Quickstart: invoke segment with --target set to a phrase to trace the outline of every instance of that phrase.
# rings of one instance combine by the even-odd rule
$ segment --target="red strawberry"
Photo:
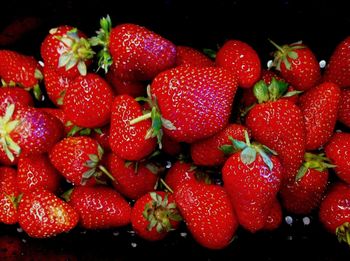
[[[263,230],[271,231],[276,229],[281,225],[282,221],[282,209],[280,204],[278,200],[276,198],[273,202],[265,223]]]
[[[272,41],[270,41],[277,49],[274,54],[274,62],[273,66],[280,71],[283,78],[296,89],[302,91],[307,90],[317,85],[320,79],[321,75],[319,64],[314,54],[310,48],[300,42],[295,43],[288,45],[279,46]]]
[[[21,227],[30,237],[39,238],[45,238],[55,236],[60,233],[67,232],[74,228],[78,224],[79,217],[75,210],[65,202],[57,197],[51,192],[41,189],[37,189],[24,194],[20,202],[18,209],[19,223]]]
[[[335,133],[329,141],[325,147],[325,151],[326,155],[336,167],[334,169],[338,177],[344,181],[350,184],[350,133]]]
[[[17,174],[16,170],[9,167],[0,167],[0,223],[10,224],[14,224],[18,222],[17,207],[18,201],[20,200],[19,193],[16,180]]]
[[[113,154],[108,155],[107,162],[108,169],[111,171],[111,175],[114,177],[115,181],[113,185],[119,193],[130,199],[137,199],[139,198],[148,192],[153,191],[157,181],[160,170],[157,166],[151,163],[134,162],[126,161],[120,158],[116,155],[112,153]]]
[[[338,121],[339,121],[344,124],[348,127],[350,128],[350,88],[348,89],[343,89],[340,96],[340,100],[338,114]]]
[[[87,71],[87,68],[91,62],[91,58],[93,57],[94,53],[84,33],[77,29],[67,25],[63,25],[56,28],[52,28],[49,33],[42,42],[40,52],[46,66],[54,69],[61,75],[72,79],[79,75],[86,75]]]
[[[18,188],[20,192],[25,192],[39,188],[43,188],[47,190],[55,193],[58,189],[61,181],[60,176],[56,169],[52,165],[47,154],[32,154],[34,155],[21,156],[18,161],[18,165],[17,169],[18,173],[17,178]]]
[[[214,135],[210,137],[191,144],[191,156],[193,160],[195,165],[206,166],[215,166],[223,164],[225,160],[227,155],[231,152],[232,144],[232,139],[244,141],[244,132],[248,129],[242,125],[236,124],[229,124],[221,131]]]
[[[56,118],[61,122],[64,127],[64,136],[67,136],[71,131],[74,126],[67,121],[69,120],[67,120],[64,112],[63,109],[59,108],[39,108],[37,109],[45,112],[51,115]]]
[[[91,137],[97,141],[105,151],[110,151],[111,149],[109,142],[110,131],[110,127],[111,126],[107,125],[101,128],[95,129],[91,133]]]
[[[332,233],[336,234],[340,242],[343,241],[350,245],[350,188],[350,184],[339,183],[335,183],[332,188],[327,194],[325,198],[320,205],[319,218],[321,222],[328,231]]]
[[[150,120],[144,120],[135,124],[131,125],[130,121],[138,117],[143,115],[141,106],[137,103],[133,97],[126,95],[120,95],[115,98],[112,107],[111,125],[110,134],[110,145],[113,152],[120,157],[127,160],[134,160],[136,161],[141,159],[153,152],[156,146],[156,140],[148,135],[148,130],[152,124]]]
[[[78,137],[69,137],[62,140],[55,145],[50,152],[49,155],[51,162],[55,167],[67,180],[75,185],[94,185],[99,179],[102,174],[102,172],[106,174],[113,180],[113,179],[103,166],[99,165],[103,155],[103,150],[96,141],[89,137],[83,136]],[[94,177],[94,180],[89,178]]]
[[[176,49],[176,66],[182,66],[203,67],[208,67],[215,66],[215,63],[208,57],[203,53],[191,47],[187,46],[177,46]]]
[[[210,249],[221,249],[226,247],[231,241],[234,235],[238,225],[229,197],[225,190],[221,187],[217,185],[209,185],[202,183],[195,183],[184,183],[179,189],[175,191],[175,201],[186,224],[194,239],[201,245]]]
[[[166,237],[170,231],[174,230],[178,227],[179,223],[182,219],[176,207],[174,196],[170,194],[160,191],[153,192],[147,193],[138,199],[135,203],[132,210],[131,217],[131,222],[133,229],[137,235],[147,240],[151,241],[155,241],[160,240]]]
[[[350,63],[349,65],[350,57],[350,37],[347,37],[337,45],[330,58],[327,66],[324,73],[323,81],[327,81],[332,82],[336,84],[341,88],[350,87]]]
[[[92,40],[94,45],[103,43],[104,47],[100,54],[100,59],[99,64],[106,72],[111,63],[115,68],[116,76],[122,80],[132,81],[149,80],[153,79],[157,74],[175,65],[176,55],[176,45],[144,27],[134,24],[121,24],[112,28],[110,17],[108,17],[101,19],[101,29],[97,37]],[[110,55],[106,54],[105,50],[109,51]]]
[[[283,169],[279,159],[273,155],[269,156],[267,153],[272,152],[265,147],[259,144],[250,144],[248,133],[245,131],[246,139],[246,143],[238,140],[232,140],[237,151],[229,157],[222,169],[222,176],[225,189],[229,195],[240,225],[251,232],[255,232],[262,229],[265,225],[269,212],[278,192],[280,187]]]
[[[113,97],[113,93],[110,87],[106,81],[98,75],[93,73],[89,73],[85,76],[80,76],[75,79],[67,90],[64,99],[64,104],[63,108],[66,118],[74,124],[80,127],[93,128],[101,127],[109,122],[111,112]]]
[[[302,95],[299,100],[299,106],[303,114],[305,124],[306,136],[306,150],[316,150],[327,142],[331,136],[332,136],[337,118],[338,109],[341,91],[336,84],[325,82],[313,88]]]
[[[116,191],[107,187],[74,187],[70,196],[69,203],[78,213],[80,217],[80,226],[87,229],[103,229],[124,226],[130,223],[131,208],[127,201]]]
[[[327,187],[329,174],[327,168],[333,167],[335,166],[328,163],[329,160],[322,155],[324,154],[316,155],[307,152],[305,155],[305,160],[299,171],[294,183],[291,183],[284,187],[281,192],[282,203],[285,209],[290,212],[296,214],[309,214],[318,207],[323,197]]]
[[[229,70],[234,73],[237,77],[239,86],[245,88],[251,88],[257,82],[260,77],[261,71],[261,63],[258,55],[252,47],[246,43],[238,40],[229,40],[218,50],[216,57],[216,64]]]
[[[0,110],[3,111],[11,104],[19,104],[25,106],[32,106],[34,105],[33,100],[30,94],[22,88],[16,87],[1,87],[0,90]]]

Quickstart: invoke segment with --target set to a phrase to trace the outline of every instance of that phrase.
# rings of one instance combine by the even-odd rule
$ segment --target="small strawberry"
[[[281,72],[282,77],[297,90],[304,91],[309,89],[317,85],[320,79],[321,75],[319,64],[314,54],[311,49],[301,42],[293,43],[294,44],[280,46],[270,40],[270,41],[277,49],[274,53],[274,61],[273,66],[275,66],[277,70]]]
[[[244,42],[237,40],[229,40],[218,50],[216,57],[216,64],[229,70],[235,74],[238,80],[238,85],[243,88],[251,88],[259,80],[261,72],[261,64],[260,59],[257,53],[251,46]]]
[[[74,228],[78,224],[79,217],[77,213],[70,205],[54,195],[53,193],[42,189],[37,189],[26,193],[25,192],[21,200],[18,208],[19,224],[22,229],[31,237],[36,238],[46,238],[55,236],[61,233],[67,232]]]
[[[341,93],[339,108],[338,113],[338,121],[350,128],[350,88],[348,89],[343,89]]]
[[[87,229],[102,229],[125,226],[130,223],[131,208],[127,201],[117,192],[109,187],[75,187],[71,193],[68,203],[76,210],[80,217],[80,226]]]
[[[131,215],[131,222],[133,229],[137,235],[147,240],[151,241],[155,241],[163,239],[167,236],[170,231],[174,230],[178,227],[179,223],[182,219],[176,207],[175,199],[173,195],[160,191],[156,191],[154,192],[150,192],[145,194],[136,201],[133,207]]]
[[[229,245],[236,231],[238,224],[228,195],[224,189],[217,185],[209,185],[202,183],[195,183],[184,183],[179,189],[175,191],[175,201],[186,224],[194,239],[202,246],[211,249],[222,249]]]
[[[337,85],[329,82],[324,82],[301,95],[299,99],[299,106],[302,112],[304,119],[306,135],[306,150],[316,150],[325,144],[329,139],[333,133],[337,118],[341,91]]]
[[[176,61],[175,65],[178,66],[182,66],[203,67],[208,67],[215,66],[215,63],[207,56],[203,53],[191,47],[187,46],[177,46],[176,49]]]
[[[20,199],[16,178],[17,178],[17,174],[16,170],[9,167],[0,167],[0,223],[10,224],[14,224],[18,222],[17,206]]]
[[[349,184],[350,184],[350,133],[335,133],[326,145],[325,150],[326,155],[336,167],[334,169],[338,177]]]
[[[270,231],[275,230],[281,225],[282,221],[282,209],[280,204],[278,200],[276,198],[273,202],[266,220],[263,229],[264,230]]]
[[[22,88],[16,87],[1,87],[0,90],[0,110],[3,111],[11,104],[19,104],[25,106],[33,106],[34,104],[33,100],[30,94]]]

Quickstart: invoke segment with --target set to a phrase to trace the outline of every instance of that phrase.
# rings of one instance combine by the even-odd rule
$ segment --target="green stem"
[[[115,179],[105,167],[101,165],[98,166],[98,167],[103,173],[109,177],[112,181],[117,183]]]
[[[149,113],[147,113],[136,118],[130,121],[130,125],[133,125],[144,120],[151,118],[152,114],[150,111]]]
[[[278,45],[273,41],[270,39],[267,40],[280,51],[283,53],[284,53],[284,52],[283,48]]]
[[[161,178],[160,177],[160,181],[169,192],[173,194],[174,192],[165,181]]]

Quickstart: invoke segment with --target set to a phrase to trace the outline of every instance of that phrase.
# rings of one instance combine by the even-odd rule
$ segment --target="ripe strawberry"
[[[87,229],[103,229],[124,226],[130,223],[131,208],[127,201],[117,192],[109,187],[75,187],[71,193],[69,203],[78,213],[80,217],[80,226]]]
[[[283,78],[296,89],[303,91],[307,90],[317,85],[320,79],[321,75],[319,64],[314,54],[311,49],[304,44],[300,42],[295,43],[288,45],[279,46],[272,41],[270,41],[277,49],[274,54],[274,62],[273,66],[280,71]]]
[[[220,165],[224,163],[227,155],[231,152],[232,154],[232,139],[243,141],[245,140],[244,133],[248,128],[238,124],[229,124],[221,131],[210,137],[191,144],[191,156],[193,161],[195,165],[206,166],[216,166]]]
[[[194,239],[201,245],[210,249],[221,249],[227,246],[231,241],[234,235],[238,225],[229,197],[225,190],[221,187],[217,185],[209,185],[202,183],[195,183],[184,183],[179,189],[175,191],[175,201],[186,224]]]
[[[52,28],[49,33],[42,42],[40,52],[45,64],[45,66],[50,67],[57,71],[59,75],[72,79],[79,75],[86,75],[88,67],[94,55],[94,53],[84,33],[77,29],[67,25],[63,25],[56,28]]]
[[[350,184],[350,133],[335,133],[326,145],[325,150],[326,155],[336,167],[334,169],[338,177],[344,181]]]
[[[10,224],[14,224],[18,222],[17,206],[20,199],[16,180],[17,174],[16,170],[9,167],[0,167],[0,223]]]
[[[342,242],[343,241],[350,245],[350,188],[350,184],[339,183],[335,183],[332,188],[327,194],[320,206],[319,217],[321,222],[328,231],[337,235],[339,241]]]
[[[74,126],[72,125],[74,124],[69,124],[69,121],[68,121],[62,108],[53,108],[49,107],[51,108],[39,108],[37,109],[47,113],[59,120],[64,127],[64,136],[67,136],[71,131]]]
[[[109,66],[113,66],[117,77],[122,80],[130,81],[151,80],[159,73],[174,66],[176,58],[176,45],[144,27],[134,24],[121,24],[112,28],[110,17],[101,18],[101,28],[97,37],[92,39],[93,45],[102,44],[104,48],[99,54],[100,59],[98,64],[107,72]],[[106,54],[107,49],[110,55]]]
[[[97,141],[105,151],[110,151],[111,149],[109,142],[110,131],[110,127],[111,126],[107,125],[101,128],[95,129],[91,133],[91,137]]]
[[[115,98],[112,106],[112,110],[110,134],[110,145],[113,152],[120,157],[127,160],[134,160],[136,161],[141,159],[153,152],[156,146],[156,142],[155,138],[151,138],[148,133],[148,130],[151,126],[151,121],[147,119],[132,125],[130,123],[131,120],[143,115],[141,106],[131,96],[125,95],[120,95]]]
[[[238,85],[243,88],[251,88],[257,82],[260,77],[261,71],[261,63],[258,55],[252,47],[246,43],[238,40],[229,40],[218,50],[216,57],[216,64],[229,70],[235,74],[238,80]]]
[[[113,99],[113,93],[109,85],[103,78],[96,74],[92,73],[89,73],[85,76],[80,76],[75,79],[67,90],[64,99],[64,104],[63,109],[67,119],[79,127],[94,128],[101,127],[109,122]]]
[[[0,90],[0,109],[1,111],[5,111],[9,104],[19,104],[25,106],[32,106],[34,105],[33,100],[30,94],[22,88],[16,87],[1,87]]]
[[[124,196],[130,199],[137,199],[149,192],[153,191],[158,179],[158,174],[160,173],[160,169],[154,164],[150,163],[134,162],[126,161],[120,158],[115,154],[111,153],[107,158],[107,167],[116,181],[112,183],[116,190]]]
[[[338,121],[339,121],[345,125],[350,128],[350,88],[348,89],[344,89],[341,91],[339,107],[338,114]]]
[[[178,227],[179,223],[182,219],[176,207],[175,199],[173,195],[161,191],[158,191],[145,194],[136,201],[133,207],[131,214],[131,222],[133,229],[136,233],[136,234],[144,239],[151,241],[155,241],[163,239],[167,236],[170,231],[174,230]]]
[[[350,37],[347,37],[337,45],[330,58],[324,73],[323,80],[324,81],[332,82],[336,84],[341,88],[348,87],[350,86],[350,63],[349,65],[350,57]]]
[[[329,82],[325,82],[302,94],[299,100],[299,106],[302,112],[304,119],[306,135],[306,150],[315,150],[324,145],[329,139],[333,133],[337,118],[339,104],[341,91],[337,85]]]
[[[305,160],[299,171],[295,181],[282,188],[281,195],[283,207],[288,211],[295,214],[309,214],[318,207],[323,197],[327,187],[329,174],[327,168],[333,167],[335,166],[330,164],[328,159],[322,154],[316,155],[309,153],[305,153]]]
[[[103,166],[99,165],[103,155],[103,150],[96,141],[89,137],[83,136],[78,137],[69,137],[62,140],[53,147],[49,154],[50,161],[55,167],[67,180],[75,185],[86,185],[90,186],[95,184],[101,176],[102,172],[109,176],[113,181],[113,179]],[[94,177],[94,180],[89,178]]]
[[[266,220],[264,225],[263,230],[271,231],[276,229],[281,225],[282,221],[282,209],[280,204],[278,200],[276,198],[273,202]]]
[[[34,155],[21,156],[18,161],[18,165],[17,169],[18,173],[17,176],[17,180],[18,188],[20,192],[25,192],[39,188],[43,188],[49,191],[54,192],[58,190],[60,184],[61,178],[57,171],[52,165],[49,159],[47,154],[32,154]]]
[[[175,65],[178,66],[182,66],[203,67],[208,67],[215,66],[215,63],[207,56],[203,53],[191,47],[187,46],[177,46],[176,49],[176,61]]]
[[[26,193],[25,192],[19,204],[18,210],[19,222],[20,227],[31,237],[38,238],[45,238],[55,236],[60,233],[67,232],[74,228],[78,224],[79,217],[75,210],[69,205],[54,195],[53,193],[40,188]]]
[[[259,144],[251,144],[247,132],[245,132],[246,142],[235,140],[232,141],[237,152],[231,155],[225,163],[222,169],[222,176],[225,189],[230,197],[232,203],[240,225],[251,232],[255,232],[262,229],[265,225],[269,213],[273,202],[280,188],[282,176],[283,168],[278,158],[273,155],[269,156],[267,153],[272,152],[265,147]]]

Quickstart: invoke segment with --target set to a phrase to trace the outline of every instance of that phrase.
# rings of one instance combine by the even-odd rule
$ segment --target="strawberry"
[[[45,66],[50,67],[57,71],[59,75],[72,79],[80,75],[86,75],[88,67],[94,55],[94,53],[84,33],[76,28],[67,25],[63,25],[56,28],[52,28],[49,33],[42,42],[40,52],[45,64]]]
[[[147,119],[132,125],[129,123],[133,119],[143,115],[141,106],[136,102],[134,98],[128,95],[120,95],[115,98],[112,106],[112,110],[110,134],[110,145],[113,152],[120,157],[127,160],[132,160],[136,161],[146,157],[148,155],[153,152],[156,146],[156,142],[155,138],[151,138],[147,131],[151,126],[151,121]]]
[[[247,131],[245,130],[246,142],[233,140],[234,147],[237,151],[228,158],[222,169],[222,178],[224,183],[224,187],[230,197],[232,203],[240,225],[251,232],[255,232],[262,229],[265,225],[269,212],[279,190],[281,182],[283,168],[278,158],[274,155],[268,156],[271,150],[257,143],[250,143]]]
[[[0,90],[0,110],[2,111],[6,110],[9,104],[19,104],[25,106],[33,106],[34,104],[33,100],[30,94],[22,88],[16,87],[1,87]]]
[[[280,204],[278,200],[276,198],[272,203],[272,205],[270,209],[266,220],[264,225],[263,230],[271,231],[276,229],[281,225],[282,221],[282,209]]]
[[[350,89],[342,89],[341,94],[338,113],[338,121],[350,128]]]
[[[195,183],[184,183],[179,189],[175,191],[175,201],[180,212],[190,232],[195,240],[202,246],[211,249],[222,249],[229,245],[234,235],[238,225],[229,197],[225,190],[221,187],[217,185],[209,185],[202,183]]]
[[[257,82],[260,77],[261,71],[261,63],[258,55],[252,47],[246,43],[238,40],[227,40],[224,44],[218,51],[216,57],[216,64],[229,70],[235,74],[238,80],[238,85],[243,88],[251,88]]]
[[[131,214],[131,223],[133,229],[136,233],[140,237],[150,241],[155,241],[163,239],[167,236],[170,231],[174,230],[178,227],[179,223],[182,219],[176,207],[175,199],[173,195],[160,191],[156,191],[154,192],[146,193],[136,201],[133,207]]]
[[[342,242],[343,241],[350,245],[350,188],[350,184],[339,183],[335,183],[322,202],[320,206],[319,215],[320,221],[323,225],[329,232],[337,235],[339,241]]]
[[[181,143],[178,142],[168,136],[169,135],[163,134],[161,142],[162,146],[162,152],[174,157],[180,154],[182,149],[182,147]]]
[[[83,136],[77,137],[69,137],[62,140],[53,147],[49,154],[50,161],[54,166],[67,180],[75,185],[86,185],[90,186],[95,184],[99,179],[103,173],[110,177],[113,181],[113,178],[100,163],[103,155],[103,150],[99,144],[96,141],[89,137]],[[94,180],[89,178],[94,177]]]
[[[325,150],[326,155],[336,167],[334,168],[335,172],[339,178],[346,182],[350,184],[350,133],[335,133],[326,145]]]
[[[94,128],[101,127],[110,121],[111,111],[113,99],[113,93],[108,83],[103,78],[96,74],[92,73],[89,73],[85,76],[80,76],[75,79],[67,90],[64,99],[64,104],[63,109],[67,119],[79,127]]]
[[[69,123],[62,108],[53,108],[49,107],[51,108],[39,108],[37,109],[47,113],[59,120],[64,127],[64,136],[66,136],[70,133],[71,133],[72,128],[74,127],[73,124]]]
[[[137,199],[139,198],[148,192],[153,191],[158,179],[158,175],[161,170],[157,166],[151,163],[135,162],[126,161],[120,158],[115,154],[111,153],[107,158],[107,166],[115,180],[113,184],[117,191],[121,193],[124,196],[130,199]]]
[[[301,42],[293,43],[294,44],[280,46],[270,40],[270,41],[277,49],[274,53],[274,59],[273,66],[275,66],[277,70],[281,72],[282,77],[297,90],[304,91],[309,89],[317,85],[320,79],[321,75],[319,64],[314,53],[313,53],[311,49]]]
[[[92,45],[102,44],[103,48],[99,54],[100,59],[99,62],[100,66],[107,72],[109,66],[113,66],[117,77],[122,80],[130,81],[151,80],[159,73],[174,66],[176,59],[176,46],[168,40],[142,26],[134,24],[121,24],[112,28],[110,17],[101,18],[101,28],[97,37],[92,39]]]
[[[187,46],[177,46],[176,49],[176,61],[175,65],[178,66],[182,66],[203,67],[208,67],[215,66],[215,63],[208,57],[203,53],[191,47]]]
[[[20,198],[16,180],[17,174],[16,170],[9,167],[0,167],[0,222],[7,224],[14,224],[18,222],[18,217],[17,208],[18,202]]]
[[[17,179],[18,188],[20,192],[25,192],[39,188],[43,188],[49,191],[54,192],[58,190],[60,184],[61,178],[57,171],[52,165],[49,159],[47,154],[32,154],[34,155],[21,156],[18,161],[17,172],[18,170]]]
[[[107,125],[100,128],[96,129],[95,128],[93,132],[91,132],[91,137],[97,141],[105,151],[110,151],[111,149],[109,142],[110,131],[110,127],[111,126]]]
[[[130,223],[131,208],[127,201],[117,192],[109,187],[75,187],[71,193],[69,203],[78,213],[80,217],[80,226],[87,229],[102,229],[125,226]]]
[[[322,199],[327,188],[329,174],[327,169],[335,166],[329,163],[329,159],[325,158],[323,154],[317,155],[309,153],[305,153],[305,160],[299,171],[294,183],[289,184],[282,189],[281,192],[282,203],[285,209],[290,212],[296,214],[309,214],[318,207]]]
[[[206,166],[215,166],[223,164],[226,159],[226,155],[227,155],[231,152],[232,144],[231,140],[234,139],[244,141],[244,132],[248,129],[242,125],[236,124],[229,124],[221,131],[214,135],[210,137],[191,144],[191,156],[193,161],[195,165]]]
[[[339,43],[336,47],[331,56],[325,70],[323,77],[323,81],[332,82],[336,84],[341,88],[350,87],[350,67],[349,63],[350,59],[350,37],[347,37]]]
[[[41,188],[25,193],[23,195],[18,208],[19,225],[30,237],[37,238],[46,238],[55,236],[60,233],[67,232],[74,228],[78,224],[79,217],[75,210],[72,207],[62,200],[54,195],[53,193]]]
[[[341,91],[337,85],[329,82],[324,82],[303,94],[299,99],[299,106],[302,112],[304,119],[306,134],[306,150],[315,150],[324,145],[329,139],[333,133],[337,118],[339,104]]]

